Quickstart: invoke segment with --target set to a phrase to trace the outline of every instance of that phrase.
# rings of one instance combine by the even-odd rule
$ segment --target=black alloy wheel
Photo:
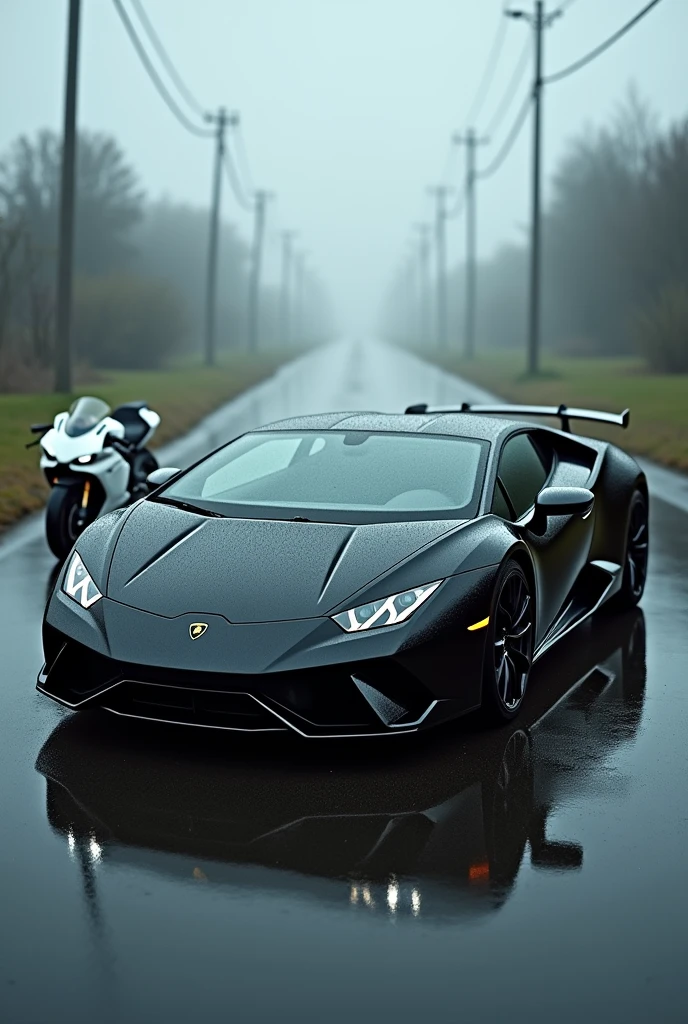
[[[649,522],[647,501],[642,492],[636,490],[631,501],[623,579],[617,602],[618,608],[632,608],[638,603],[644,592],[647,575],[649,547]]]
[[[501,569],[496,585],[485,658],[483,688],[484,706],[490,718],[499,721],[509,721],[517,715],[524,697],[531,668],[535,630],[534,603],[530,585],[518,562],[511,560]]]

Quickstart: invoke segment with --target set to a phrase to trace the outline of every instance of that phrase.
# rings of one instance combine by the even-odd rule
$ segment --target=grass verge
[[[78,394],[95,394],[113,407],[123,402],[144,399],[161,415],[161,422],[151,447],[156,447],[185,433],[211,411],[271,374],[284,360],[284,356],[269,353],[253,356],[238,353],[227,358],[215,369],[189,365],[164,371],[121,371],[104,373],[100,382],[80,385],[72,395],[49,394],[0,394],[0,532],[24,515],[44,506],[49,489],[39,469],[39,448],[25,450],[25,443],[33,438],[28,429],[32,422],[51,422],[55,415],[66,408]]]
[[[566,404],[616,412],[631,408],[631,422],[627,431],[594,425],[587,428],[579,423],[575,425],[576,431],[611,440],[634,453],[647,456],[665,465],[688,471],[688,375],[670,375],[648,374],[641,360],[630,358],[569,358],[547,354],[542,359],[542,376],[535,378],[524,377],[523,354],[499,350],[471,361],[442,353],[427,354],[427,358],[509,401],[540,404]]]

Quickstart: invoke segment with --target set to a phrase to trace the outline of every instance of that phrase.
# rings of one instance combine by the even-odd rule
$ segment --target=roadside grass
[[[648,374],[642,360],[633,358],[577,358],[543,354],[542,375],[535,378],[524,377],[524,354],[507,350],[491,352],[471,361],[446,353],[427,353],[419,351],[420,355],[511,402],[556,405],[562,403],[620,413],[627,406],[632,411],[628,431],[594,425],[575,424],[575,431],[614,441],[635,454],[644,455],[668,466],[688,471],[688,375]]]
[[[57,413],[67,408],[77,395],[93,394],[104,399],[112,408],[123,402],[144,399],[161,415],[161,423],[151,446],[155,448],[187,431],[213,410],[273,373],[286,360],[283,353],[267,353],[255,355],[236,353],[223,359],[218,367],[211,369],[190,363],[163,371],[101,371],[97,381],[78,385],[72,395],[48,394],[0,394],[0,531],[30,512],[45,505],[49,489],[38,466],[39,448],[26,449],[25,444],[33,438],[28,429],[31,423],[51,422]]]

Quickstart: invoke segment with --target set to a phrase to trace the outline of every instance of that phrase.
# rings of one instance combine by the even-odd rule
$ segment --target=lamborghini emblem
[[[196,622],[189,625],[189,635],[192,640],[195,640],[204,635],[208,628],[208,623]]]

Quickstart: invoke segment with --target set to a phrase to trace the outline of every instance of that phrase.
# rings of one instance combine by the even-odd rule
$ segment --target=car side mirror
[[[152,489],[157,488],[165,484],[180,472],[180,468],[170,467],[161,467],[151,472],[146,478],[148,486]]]
[[[547,521],[550,517],[578,515],[586,519],[594,507],[594,494],[586,488],[578,487],[544,487],[537,497],[533,516],[529,524],[529,529],[535,534],[545,534],[547,527]]]

